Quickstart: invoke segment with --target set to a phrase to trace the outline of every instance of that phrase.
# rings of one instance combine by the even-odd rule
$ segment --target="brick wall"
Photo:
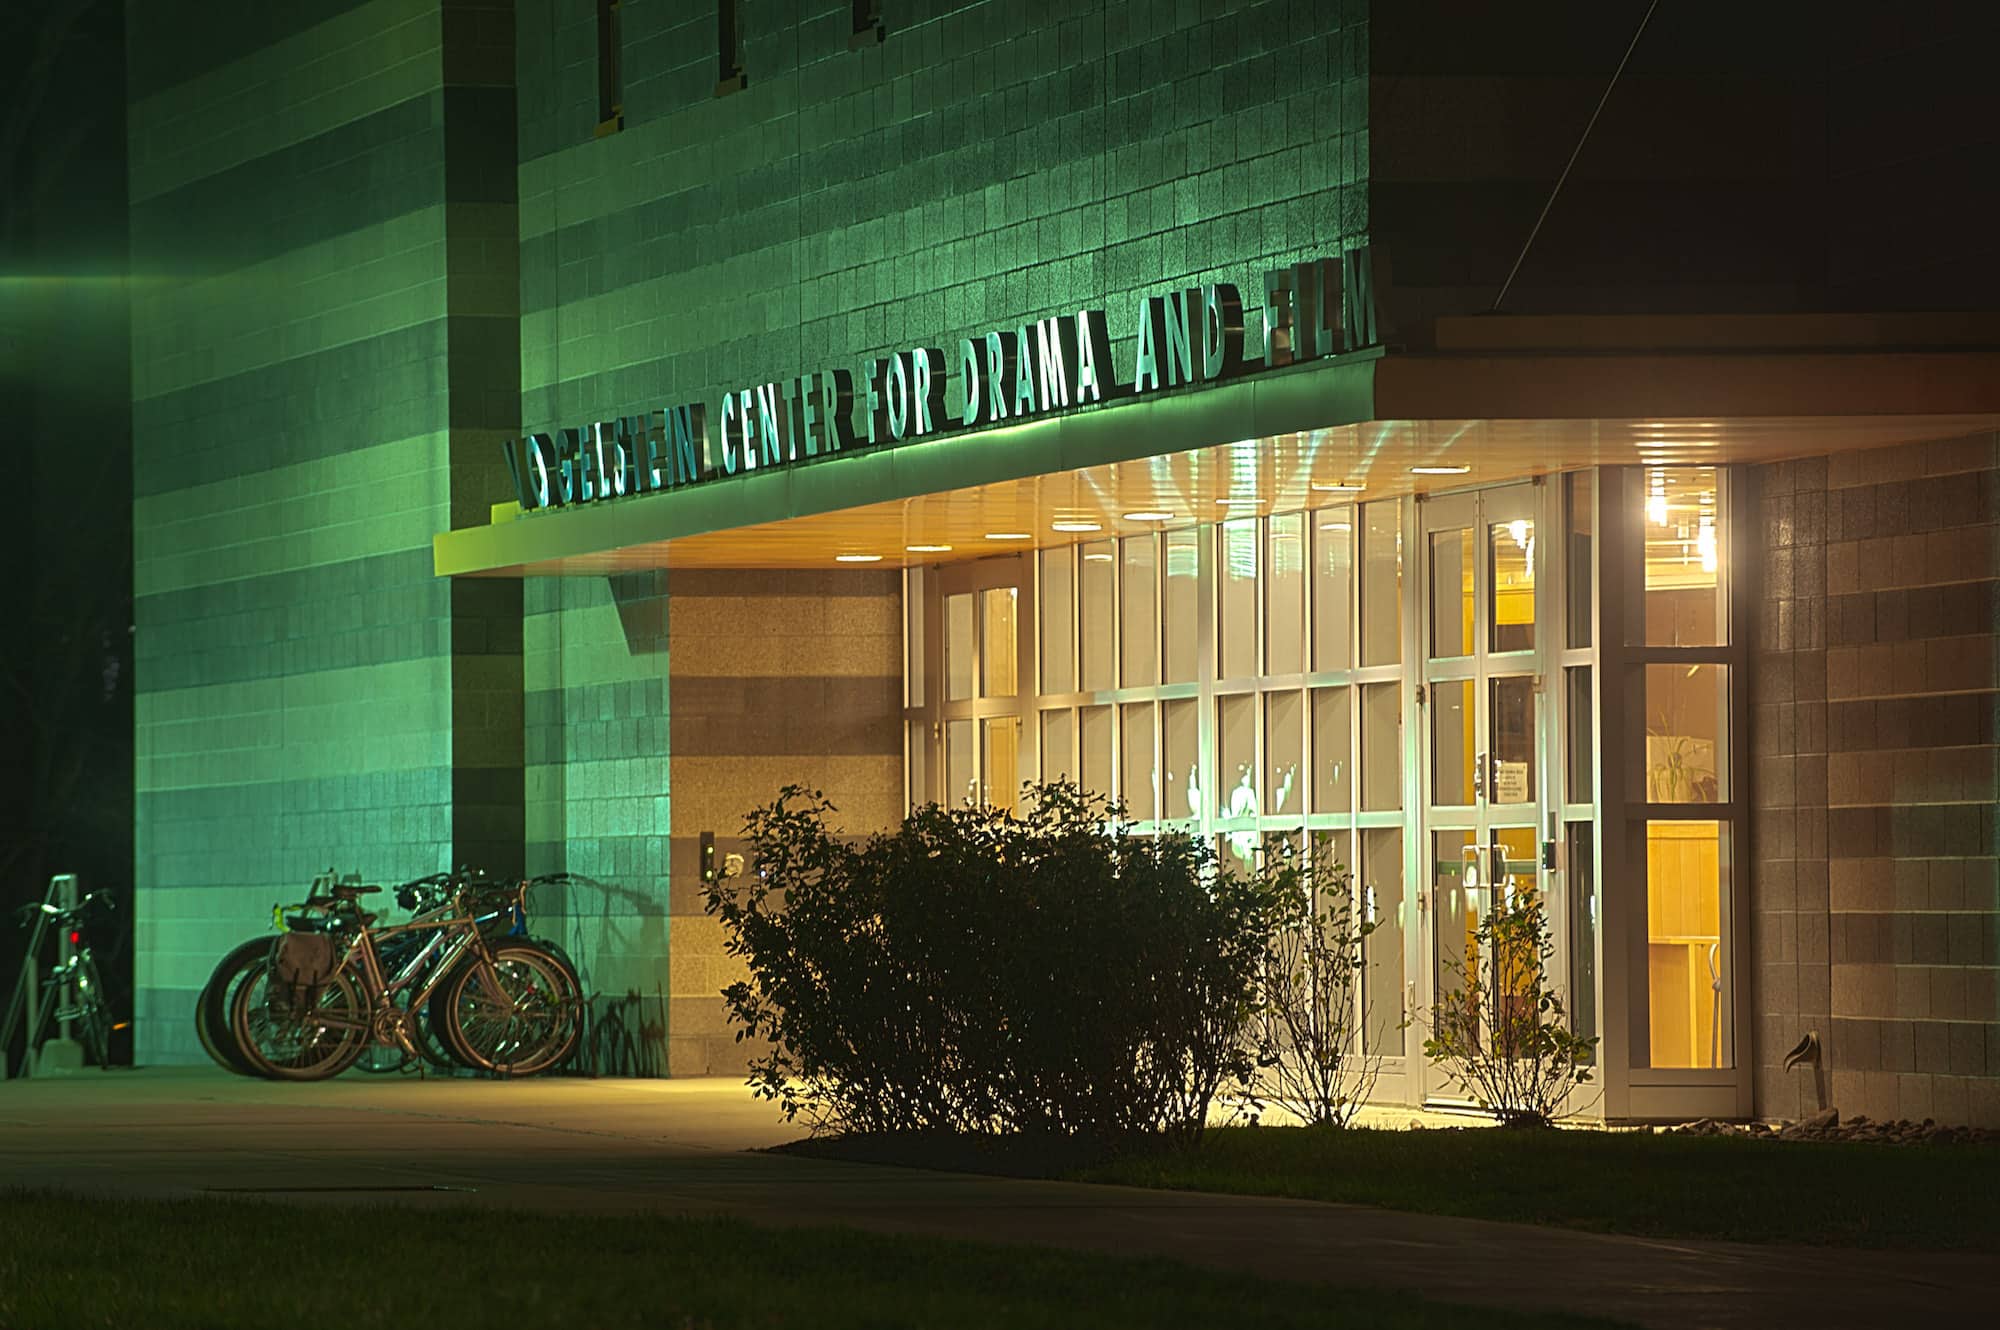
[[[598,139],[594,12],[588,5],[522,0],[520,57],[523,418],[539,428],[672,402],[718,400],[722,390],[1006,325],[1091,305],[1107,306],[1115,339],[1131,334],[1135,294],[1213,279],[1251,284],[1264,267],[1331,252],[1365,237],[1363,126],[1367,21],[1363,3],[1025,4],[1010,0],[890,5],[887,40],[850,50],[851,6],[826,0],[763,0],[743,6],[746,90],[717,98],[714,16],[686,6],[632,4],[626,16],[625,130]]]
[[[1980,436],[1786,463],[1763,469],[1764,588],[1754,680],[1756,763],[1752,897],[1759,1011],[1757,1108],[1786,1117],[1814,1107],[1810,1081],[1777,1065],[1801,1032],[1817,1028],[1824,1044],[1831,1102],[1845,1112],[2000,1125],[2000,1013],[1994,982],[2000,966],[2000,859],[1996,859],[1996,799],[2000,799],[2000,676],[1995,673],[2000,614],[2000,440]]]
[[[1008,0],[889,6],[887,40],[850,48],[850,6],[821,0],[761,0],[743,6],[746,90],[718,98],[713,14],[690,6],[630,3],[624,9],[625,129],[599,138],[594,7],[553,0],[518,5],[522,423],[539,429],[682,401],[717,401],[723,389],[832,366],[1087,306],[1106,306],[1125,376],[1135,296],[1208,279],[1251,284],[1265,267],[1336,251],[1365,237],[1361,124],[1367,28],[1365,4],[1021,4]],[[899,605],[892,575],[829,569],[822,573],[677,572],[640,591],[590,578],[529,587],[526,677],[530,866],[593,872],[618,886],[603,898],[572,892],[560,908],[594,992],[666,994],[667,1070],[687,1075],[741,1068],[716,993],[735,972],[699,902],[698,835],[713,830],[726,854],[748,810],[793,780],[833,792],[852,831],[875,830],[901,815]],[[638,604],[665,618],[665,652],[637,646],[628,628]]]
[[[143,1062],[202,1060],[189,1012],[214,960],[327,865],[395,881],[473,859],[499,872],[520,866],[520,588],[456,588],[431,576],[432,533],[479,510],[499,478],[495,442],[518,425],[514,175],[446,168],[478,144],[512,159],[512,11],[497,0],[380,0],[304,8],[215,0],[202,5],[134,6],[128,20],[133,298],[137,1057]]]

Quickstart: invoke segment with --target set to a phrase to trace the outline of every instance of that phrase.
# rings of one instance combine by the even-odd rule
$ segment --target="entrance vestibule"
[[[1511,893],[1541,892],[1555,944],[1552,976],[1579,1032],[1600,1037],[1597,1111],[1612,1117],[1733,1111],[1748,1098],[1737,1069],[1736,913],[1727,870],[1742,806],[1729,725],[1742,711],[1727,588],[1728,474],[1715,468],[1602,468],[1465,491],[1355,502],[1344,486],[1327,486],[1328,505],[1303,511],[1133,514],[1112,531],[1078,520],[1051,545],[906,573],[906,744],[909,801],[1013,803],[1024,780],[1064,777],[1124,803],[1138,833],[1208,837],[1225,865],[1244,865],[1277,837],[1322,836],[1353,873],[1357,906],[1372,923],[1361,1018],[1365,1051],[1382,1059],[1378,1100],[1449,1104],[1454,1094],[1420,1056],[1427,1012],[1452,985],[1482,916]]]

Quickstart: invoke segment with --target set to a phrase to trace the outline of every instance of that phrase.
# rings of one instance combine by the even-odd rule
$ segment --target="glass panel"
[[[1266,815],[1289,814],[1303,812],[1304,791],[1300,786],[1298,768],[1304,760],[1304,694],[1294,691],[1266,694],[1265,781],[1263,810]]]
[[[1567,750],[1565,799],[1571,803],[1595,803],[1594,703],[1592,693],[1592,669],[1586,665],[1565,670],[1565,694],[1567,701]]]
[[[1362,630],[1361,665],[1395,664],[1400,660],[1401,632],[1401,530],[1399,501],[1391,500],[1361,505],[1362,573],[1360,596]]]
[[[1019,760],[1020,721],[1018,717],[983,719],[982,782],[985,801],[992,806],[1012,811],[1017,807],[1021,788]]]
[[[1156,818],[1158,805],[1158,775],[1155,764],[1154,709],[1152,702],[1125,705],[1121,710],[1122,756],[1122,797],[1130,817],[1136,821],[1148,821]]]
[[[1084,691],[1104,691],[1114,687],[1113,653],[1116,640],[1115,601],[1115,558],[1113,541],[1088,542],[1079,547],[1080,559],[1078,573],[1080,688]]]
[[[1160,818],[1199,820],[1202,814],[1198,762],[1199,703],[1191,699],[1162,703],[1163,747],[1162,804]]]
[[[1531,676],[1508,676],[1490,679],[1489,720],[1491,731],[1488,802],[1497,805],[1521,805],[1536,802],[1535,737],[1536,699]]]
[[[904,582],[905,628],[905,705],[912,708],[924,706],[927,683],[926,660],[928,645],[925,636],[925,599],[926,593],[925,570],[921,568],[906,569]]]
[[[1067,707],[1041,712],[1040,717],[1040,754],[1041,776],[1045,782],[1061,779],[1081,783],[1077,759],[1074,729],[1074,712]]]
[[[1362,809],[1371,811],[1394,810],[1402,807],[1402,718],[1400,685],[1395,683],[1365,684],[1360,689]]]
[[[1566,868],[1569,886],[1568,913],[1570,986],[1567,998],[1574,1033],[1589,1039],[1598,1034],[1596,980],[1597,968],[1598,902],[1595,886],[1594,823],[1580,821],[1567,824]]]
[[[1313,691],[1313,812],[1324,814],[1349,815],[1352,810],[1351,746],[1352,724],[1348,688],[1326,688]]]
[[[1721,838],[1719,822],[1648,822],[1647,827],[1648,985],[1651,1067],[1726,1067],[1732,1065],[1727,968],[1722,950]]]
[[[909,807],[914,808],[930,803],[933,797],[931,791],[931,738],[930,725],[925,722],[908,722],[905,727],[906,753],[906,791]]]
[[[945,784],[941,801],[947,807],[961,806],[978,802],[977,769],[975,765],[973,721],[967,719],[947,721],[945,725]]]
[[[1150,535],[1124,538],[1120,543],[1122,559],[1122,684],[1127,687],[1152,685],[1157,681],[1157,580],[1154,538]]]
[[[1441,1006],[1453,992],[1474,997],[1479,976],[1478,924],[1487,909],[1487,889],[1483,882],[1467,880],[1466,866],[1474,861],[1467,851],[1476,844],[1476,833],[1471,828],[1437,831],[1432,836],[1432,886],[1436,923],[1434,931],[1433,974],[1434,993]]]
[[[1361,830],[1360,906],[1363,922],[1375,925],[1363,944],[1367,971],[1364,979],[1365,1015],[1363,1030],[1364,1050],[1375,1055],[1400,1056],[1405,1053],[1405,941],[1411,913],[1404,889],[1403,830],[1398,827]]]
[[[982,589],[978,594],[981,625],[980,656],[980,697],[1008,698],[1018,694],[1017,670],[1019,654],[1017,613],[1018,607],[1018,587]]]
[[[1305,514],[1272,515],[1267,524],[1266,674],[1298,673],[1304,670]]]
[[[1532,650],[1535,644],[1535,576],[1534,569],[1535,535],[1533,522],[1522,517],[1489,526],[1489,575],[1493,607],[1489,651],[1500,652]]]
[[[1472,680],[1454,680],[1433,683],[1430,687],[1432,782],[1431,800],[1435,805],[1470,806],[1475,802],[1475,694]]]
[[[1713,803],[1726,798],[1727,667],[1722,665],[1649,664],[1645,667],[1647,800],[1658,803]]]
[[[1164,683],[1189,683],[1197,681],[1199,669],[1198,636],[1202,555],[1204,547],[1203,532],[1192,528],[1165,533],[1165,580],[1162,616],[1164,635]]]
[[[1554,984],[1559,977],[1542,971],[1545,963],[1534,941],[1521,936],[1497,951],[1492,979],[1500,993],[1499,1032],[1508,1038],[1508,1048],[1533,1018],[1534,985],[1539,973],[1547,983]],[[1485,903],[1490,906],[1502,903],[1511,906],[1533,899],[1539,890],[1536,831],[1531,827],[1517,826],[1491,829],[1488,871],[1494,886]]]
[[[974,662],[974,612],[973,595],[966,593],[945,597],[944,609],[945,625],[944,646],[947,700],[963,700],[972,697]]]
[[[1257,768],[1255,747],[1256,699],[1252,694],[1219,698],[1217,707],[1218,721],[1217,748],[1218,791],[1212,800],[1221,819],[1254,819],[1260,811],[1256,783]],[[1236,848],[1247,853],[1247,847],[1254,846],[1253,832],[1248,840]]]
[[[1110,798],[1113,794],[1112,769],[1113,725],[1110,706],[1083,707],[1079,714],[1079,735],[1081,782],[1085,791]]]
[[[1432,658],[1461,657],[1473,654],[1474,580],[1470,555],[1472,539],[1470,529],[1457,528],[1429,534],[1429,596],[1430,654]]]
[[[1040,692],[1047,694],[1071,693],[1077,688],[1074,649],[1075,552],[1071,547],[1044,551],[1040,555],[1039,614]]]
[[[1218,654],[1220,677],[1227,679],[1245,679],[1257,676],[1257,520],[1248,518],[1221,523],[1221,566],[1219,570]]]
[[[1643,472],[1645,499],[1642,529],[1644,543],[1646,644],[1653,646],[1706,646],[1726,643],[1720,570],[1725,564],[1725,533],[1720,518],[1718,475],[1715,467],[1655,468]]]
[[[1314,513],[1315,527],[1313,534],[1313,669],[1320,671],[1349,669],[1352,664],[1353,610],[1351,583],[1354,509],[1348,505]]]
[[[1594,577],[1594,478],[1591,472],[1572,472],[1564,476],[1565,520],[1567,646],[1580,648],[1592,645],[1592,621]]]

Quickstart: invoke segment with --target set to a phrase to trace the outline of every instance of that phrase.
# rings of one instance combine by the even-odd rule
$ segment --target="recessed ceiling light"
[[[1216,500],[1217,506],[1240,507],[1259,507],[1262,501],[1254,497],[1236,497],[1234,498],[1221,498]]]
[[[1101,525],[1095,522],[1083,521],[1056,521],[1051,524],[1051,529],[1058,532],[1095,532],[1101,530]]]
[[[1155,522],[1172,520],[1174,515],[1168,512],[1150,511],[1136,511],[1123,514],[1123,520],[1137,522]]]
[[[1096,552],[1098,553],[1087,553],[1083,556],[1086,561],[1113,561],[1113,556],[1108,553]]]
[[[1320,530],[1340,532],[1348,532],[1352,530],[1352,523],[1343,521],[1320,523]]]
[[[883,556],[878,554],[847,553],[836,555],[836,561],[847,563],[870,563],[880,561]]]
[[[1424,475],[1459,475],[1468,473],[1471,467],[1463,465],[1424,465],[1410,467],[1411,474]]]
[[[1016,532],[1000,532],[996,533],[987,533],[985,538],[989,540],[1026,540],[1031,539],[1030,533]]]
[[[952,546],[947,544],[911,544],[905,546],[906,552],[921,553],[938,553],[951,551]]]
[[[1361,493],[1366,487],[1362,485],[1344,482],[1310,482],[1310,489],[1316,492],[1329,493]]]

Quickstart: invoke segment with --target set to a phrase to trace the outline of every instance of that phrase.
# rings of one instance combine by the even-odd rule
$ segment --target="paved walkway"
[[[1319,1203],[974,1177],[752,1153],[800,1134],[732,1081],[426,1081],[349,1076],[319,1085],[281,1085],[198,1071],[149,1070],[0,1084],[0,1183],[152,1196],[222,1193],[314,1202],[474,1203],[584,1212],[728,1213],[764,1223],[822,1224],[1169,1257],[1272,1277],[1409,1288],[1452,1301],[1581,1311],[1667,1329],[1910,1325],[2000,1305],[2000,1261],[1946,1253],[1874,1253],[1633,1239]]]

